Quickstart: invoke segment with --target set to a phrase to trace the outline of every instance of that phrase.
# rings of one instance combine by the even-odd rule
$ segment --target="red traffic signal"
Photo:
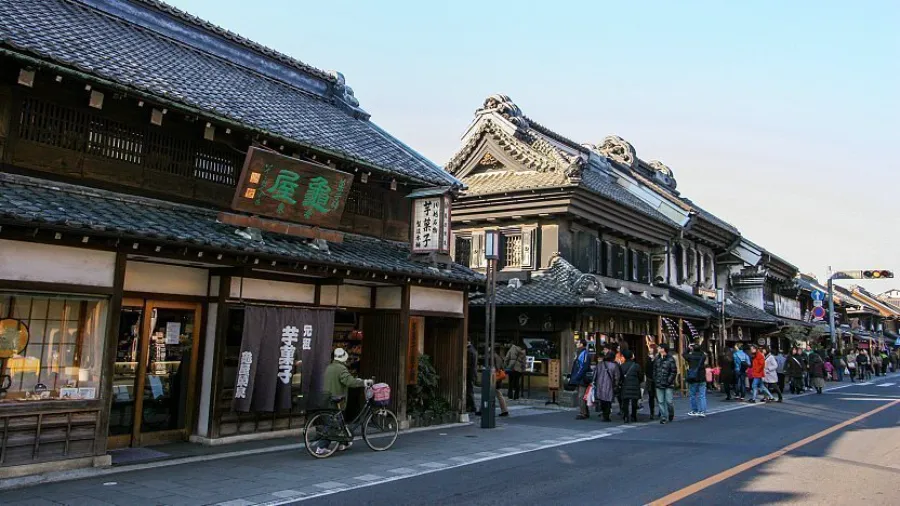
[[[894,276],[892,272],[887,270],[864,270],[862,274],[863,279],[880,279],[893,278]]]

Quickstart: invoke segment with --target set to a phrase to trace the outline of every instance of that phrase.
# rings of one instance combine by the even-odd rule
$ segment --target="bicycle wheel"
[[[369,448],[375,451],[383,451],[391,448],[398,436],[399,430],[399,424],[397,418],[394,413],[385,408],[379,408],[372,411],[366,418],[363,425],[362,436]]]
[[[340,426],[339,416],[335,413],[331,412],[321,412],[312,416],[307,423],[304,432],[304,439],[307,452],[315,458],[326,458],[331,456],[337,450],[339,445],[337,442],[327,439],[327,437],[337,431]]]

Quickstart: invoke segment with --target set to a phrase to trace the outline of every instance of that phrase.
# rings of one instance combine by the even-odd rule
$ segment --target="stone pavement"
[[[269,442],[269,448],[259,447],[220,454],[199,455],[175,460],[94,470],[95,476],[79,480],[47,483],[0,493],[0,504],[7,505],[169,505],[216,505],[239,506],[287,504],[291,501],[362,486],[369,483],[389,481],[556,446],[605,437],[643,425],[622,426],[619,422],[603,423],[595,416],[589,420],[576,421],[572,408],[545,409],[525,404],[512,406],[510,418],[497,418],[497,429],[482,430],[477,422],[440,427],[433,430],[401,433],[394,447],[386,452],[372,452],[359,440],[350,451],[320,461],[310,457],[296,440],[276,440]],[[718,393],[710,396],[709,411],[713,413],[751,406],[747,404],[724,403]],[[676,401],[677,422],[689,409],[687,400],[679,397]],[[192,445],[192,450],[202,454],[204,448]],[[646,418],[646,402],[643,412]]]

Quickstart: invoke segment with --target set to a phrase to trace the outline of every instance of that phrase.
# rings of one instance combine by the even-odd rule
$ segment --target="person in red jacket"
[[[756,402],[758,392],[761,390],[766,396],[765,401],[775,398],[768,389],[763,381],[765,374],[765,355],[755,346],[751,346],[751,367],[748,372],[748,376],[751,380],[752,396],[748,402],[752,403]]]

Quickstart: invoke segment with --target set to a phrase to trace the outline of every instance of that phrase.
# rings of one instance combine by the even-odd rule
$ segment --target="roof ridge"
[[[314,75],[320,78],[334,83],[338,83],[338,76],[332,73],[303,62],[286,54],[254,41],[204,19],[177,8],[160,0],[125,0],[142,4],[192,24],[197,27],[225,38],[246,48],[278,61],[289,65],[295,68]]]

